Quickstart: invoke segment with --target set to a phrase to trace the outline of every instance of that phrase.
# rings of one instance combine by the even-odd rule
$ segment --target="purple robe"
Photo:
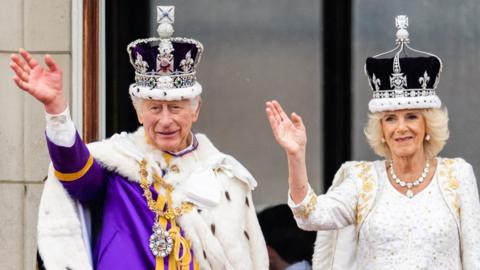
[[[97,161],[93,160],[93,164],[89,168],[84,175],[77,179],[70,181],[60,181],[72,198],[76,199],[83,203],[94,202],[102,202],[103,206],[102,221],[102,226],[93,249],[93,263],[94,269],[102,270],[113,269],[119,270],[144,269],[155,269],[155,258],[148,246],[155,215],[148,207],[142,189],[138,183],[131,181],[116,173],[103,168]],[[55,170],[64,174],[72,174],[81,171],[88,163],[91,154],[77,133],[74,145],[70,147],[57,146],[47,138],[49,152]],[[150,188],[154,201],[159,196],[152,184]],[[168,269],[168,256],[164,260],[166,269]],[[193,250],[190,269],[194,269],[193,264]],[[169,222],[167,228],[171,227]]]

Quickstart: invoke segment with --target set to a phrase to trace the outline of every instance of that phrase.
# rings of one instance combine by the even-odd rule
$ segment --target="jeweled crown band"
[[[135,72],[135,79],[136,85],[146,87],[163,89],[192,87],[196,80],[195,72],[188,74],[184,74],[170,75],[167,77],[154,74],[149,74],[139,73]]]
[[[373,98],[393,98],[414,97],[423,97],[436,95],[436,93],[434,89],[403,89],[402,91],[394,90],[386,90],[374,91],[373,94]]]

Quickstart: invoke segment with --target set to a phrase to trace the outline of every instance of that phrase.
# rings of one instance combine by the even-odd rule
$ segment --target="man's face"
[[[137,114],[139,121],[144,127],[146,135],[150,143],[154,145],[162,151],[177,152],[187,148],[189,141],[189,136],[193,122],[197,122],[200,106],[195,111],[190,100],[170,101],[148,100],[143,100]]]

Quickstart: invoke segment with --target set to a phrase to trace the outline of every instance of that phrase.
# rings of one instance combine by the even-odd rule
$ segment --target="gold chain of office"
[[[140,164],[140,172],[141,180],[140,185],[143,190],[145,197],[147,201],[148,208],[153,212],[159,217],[164,217],[169,220],[172,220],[182,215],[191,211],[193,207],[193,204],[189,202],[182,202],[180,207],[172,208],[172,206],[168,204],[168,208],[165,212],[163,209],[163,205],[158,205],[153,199],[150,189],[151,184],[148,183],[147,179],[148,173],[146,169],[147,163],[145,160],[142,160]],[[170,193],[174,190],[173,186],[167,183],[160,177],[154,173],[153,176],[154,180],[157,183],[167,191],[167,197],[170,197]]]

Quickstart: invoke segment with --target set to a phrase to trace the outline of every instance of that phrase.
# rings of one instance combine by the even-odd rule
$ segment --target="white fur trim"
[[[102,164],[102,167],[106,168],[128,178],[128,180],[137,182],[140,177],[138,170],[138,164],[143,159],[149,159],[152,166],[160,165],[162,167],[167,166],[163,157],[163,152],[146,142],[143,126],[135,132],[129,134],[124,132],[113,135],[110,139],[100,142],[92,143],[88,145],[89,150],[96,160]],[[233,157],[220,152],[204,134],[195,134],[199,144],[196,150],[182,157],[174,159],[173,163],[182,163],[181,167],[183,167],[190,172],[195,171],[199,172],[207,168],[213,170],[221,170],[230,176],[244,183],[252,190],[258,185],[254,178],[244,166]],[[150,168],[153,169],[159,171],[159,168]],[[185,164],[189,164],[189,166],[185,168]],[[148,155],[143,154],[148,152]]]
[[[69,196],[59,181],[55,177],[53,167],[51,164],[40,202],[37,230],[38,248],[46,269],[51,270],[77,269],[88,270],[93,269],[90,257],[90,247],[86,247],[82,235],[82,228],[80,219],[76,211],[74,202]]]
[[[392,111],[406,109],[418,109],[437,108],[441,108],[441,101],[437,95],[433,95],[431,96],[415,97],[379,98],[375,98],[371,99],[368,106],[371,113],[387,111]]]
[[[175,186],[175,190],[172,194],[173,205],[178,206],[183,201],[190,201],[197,205],[195,209],[177,220],[191,242],[195,255],[202,269],[209,270],[223,269],[246,270],[261,270],[268,269],[268,258],[265,243],[255,213],[250,191],[256,186],[256,181],[244,167],[232,157],[219,152],[205,135],[197,134],[198,148],[192,152],[172,160],[170,165],[176,165],[180,169],[180,173],[169,173],[164,177],[165,181]],[[90,250],[82,239],[88,236],[82,234],[81,220],[74,206],[74,202],[51,171],[45,185],[40,205],[38,232],[38,243],[39,251],[48,270],[65,269],[92,269],[91,259],[88,254]],[[114,136],[110,139],[88,145],[91,154],[102,167],[119,174],[127,180],[138,182],[138,162],[145,157],[150,165],[148,169],[157,171],[166,166],[162,152],[145,142],[144,131],[142,127],[134,133],[130,134],[123,133]],[[205,187],[211,189],[193,190],[198,186],[190,186],[186,180],[189,176],[194,177],[190,180],[205,183]],[[194,173],[211,170],[216,179],[204,179],[213,174]],[[246,239],[245,232],[249,235],[250,239]],[[229,199],[224,195],[227,191],[229,195]],[[197,207],[201,208],[201,213],[197,211]],[[249,201],[249,207],[246,203],[247,197]],[[213,223],[216,229],[211,229]]]
[[[181,88],[161,89],[157,88],[152,88],[144,86],[137,86],[135,83],[130,85],[129,92],[132,97],[137,97],[145,99],[161,100],[168,101],[188,99],[191,99],[198,96],[202,93],[202,86],[196,81],[193,86],[189,87]]]

